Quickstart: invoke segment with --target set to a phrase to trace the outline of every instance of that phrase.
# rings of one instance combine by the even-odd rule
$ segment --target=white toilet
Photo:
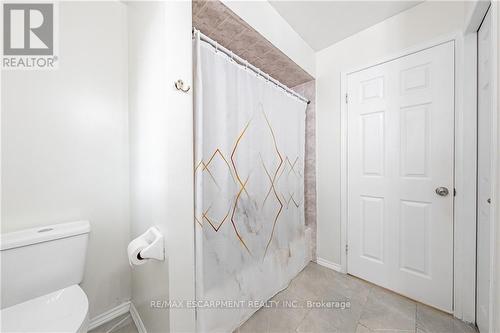
[[[88,298],[78,284],[82,281],[84,270],[86,252],[90,227],[87,220],[18,231],[1,235],[0,253],[1,265],[1,332],[87,332],[88,326]]]

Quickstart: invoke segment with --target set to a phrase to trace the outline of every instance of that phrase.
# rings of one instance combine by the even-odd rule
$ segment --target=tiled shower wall
[[[271,76],[294,90],[311,101],[306,111],[305,166],[304,182],[305,194],[305,222],[312,230],[312,259],[316,259],[316,156],[315,139],[316,135],[315,124],[315,79],[305,71],[264,37],[222,3],[215,0],[193,0],[192,4],[193,8],[193,26],[212,39]]]
[[[289,87],[293,87],[312,80],[314,78],[294,62],[242,19],[219,1],[209,0],[194,0],[192,3],[192,16],[193,26],[212,39],[271,76]]]
[[[291,88],[295,91],[310,100],[310,104],[308,105],[306,110],[305,139],[305,154],[304,187],[305,191],[304,195],[305,201],[305,220],[306,226],[310,227],[312,231],[312,247],[311,251],[313,260],[316,260],[316,232],[317,228],[316,223],[316,129],[315,98],[315,81],[313,80]]]

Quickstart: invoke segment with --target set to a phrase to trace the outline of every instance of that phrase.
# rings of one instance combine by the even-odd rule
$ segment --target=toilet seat
[[[88,300],[86,295],[82,289],[77,285],[73,285],[53,292],[1,310],[1,332],[63,332],[80,333],[87,332],[88,320]]]

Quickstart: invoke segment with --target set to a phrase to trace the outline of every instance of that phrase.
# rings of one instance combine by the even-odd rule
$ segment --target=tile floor
[[[453,318],[452,316],[356,278],[338,273],[311,262],[291,283],[289,287],[275,296],[272,301],[300,301],[303,305],[309,300],[350,301],[350,308],[339,309],[310,308],[290,308],[286,309],[278,307],[263,308],[258,311],[238,329],[234,333],[297,332],[318,332],[367,333],[371,332],[388,333],[400,332],[429,333],[477,333],[475,328]]]
[[[453,318],[452,316],[351,276],[344,275],[318,265],[311,262],[291,283],[289,287],[272,298],[273,304],[295,301],[304,306],[308,300],[350,302],[350,307],[332,309],[304,307],[288,308],[273,307],[260,309],[239,328],[234,333],[285,333],[292,332],[325,333],[334,332],[353,333],[478,333],[475,328]],[[90,333],[139,333],[129,315],[126,314],[89,332]]]

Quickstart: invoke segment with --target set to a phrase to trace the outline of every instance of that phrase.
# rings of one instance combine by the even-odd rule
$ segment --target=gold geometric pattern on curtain
[[[251,252],[239,231],[235,215],[241,195],[244,195],[250,198],[247,188],[247,184],[251,181],[250,174],[244,179],[242,179],[237,166],[237,155],[240,142],[244,140],[245,134],[252,122],[251,119],[241,131],[235,140],[231,153],[228,158],[218,147],[205,163],[203,159],[196,164],[194,169],[195,177],[207,177],[219,189],[221,189],[219,183],[213,174],[213,165],[217,161],[222,162],[217,165],[226,169],[237,188],[234,192],[231,199],[227,203],[227,208],[221,216],[212,216],[210,211],[212,207],[212,203],[202,212],[201,216],[195,216],[195,222],[202,228],[205,220],[216,233],[223,225],[227,220],[231,222],[235,235],[246,250],[250,255]],[[298,162],[303,157],[299,156],[294,156],[293,161],[287,156],[280,152],[276,139],[274,130],[266,114],[260,104],[260,113],[264,117],[267,128],[272,138],[272,143],[278,164],[274,170],[266,166],[261,154],[259,153],[260,164],[264,171],[268,182],[268,188],[265,196],[261,203],[261,209],[264,208],[270,197],[273,197],[279,205],[272,221],[268,221],[273,225],[268,239],[264,254],[266,255],[269,247],[272,242],[276,225],[283,209],[295,208],[297,209],[303,204],[296,198],[296,194],[291,192],[283,193],[277,188],[280,182],[290,182],[289,177],[294,177],[293,182],[303,181],[303,176],[297,167]],[[285,186],[287,189],[291,186]]]

